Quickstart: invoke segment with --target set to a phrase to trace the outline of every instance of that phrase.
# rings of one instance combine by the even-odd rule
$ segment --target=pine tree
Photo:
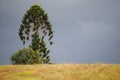
[[[32,39],[31,43],[30,47],[31,46],[34,51],[39,50],[40,54],[41,59],[42,57],[42,61],[43,65],[45,63],[50,63],[50,59],[49,54],[50,50],[48,50],[46,46],[45,39],[46,35],[48,38],[48,40],[51,46],[54,43],[51,40],[53,37],[52,25],[51,24],[49,20],[48,21],[48,16],[46,12],[45,14],[45,12],[39,5],[35,4],[36,5],[31,6],[29,10],[27,11],[26,12],[24,16],[23,17],[22,22],[19,29],[19,36],[24,45],[26,41]]]

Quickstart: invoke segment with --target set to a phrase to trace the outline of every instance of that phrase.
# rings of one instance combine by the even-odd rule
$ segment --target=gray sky
[[[26,10],[28,10],[30,6],[31,6],[36,3],[41,5],[44,10],[48,13],[49,19],[53,25],[54,35],[53,42],[54,40],[54,45],[50,47],[51,51],[50,55],[53,62],[58,63],[120,63],[120,0],[0,0],[0,64],[9,64],[10,62],[10,56],[23,47],[24,47],[28,45],[23,46],[21,42],[17,33],[23,16]]]

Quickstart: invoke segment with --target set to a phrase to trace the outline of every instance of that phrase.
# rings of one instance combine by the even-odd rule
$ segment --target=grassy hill
[[[50,65],[44,64],[46,65],[8,65],[0,66],[0,80],[120,80],[120,64],[54,64]]]

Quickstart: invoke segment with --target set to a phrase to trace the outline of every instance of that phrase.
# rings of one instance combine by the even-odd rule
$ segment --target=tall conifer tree
[[[42,59],[42,64],[49,63],[50,63],[50,59],[49,54],[50,50],[48,50],[46,46],[46,42],[45,38],[46,39],[45,37],[48,37],[48,40],[51,46],[54,43],[51,40],[53,37],[52,25],[51,24],[49,20],[48,21],[48,16],[46,12],[45,14],[45,12],[39,5],[35,4],[36,5],[31,6],[29,10],[27,11],[26,12],[23,17],[19,30],[19,32],[18,33],[20,38],[24,45],[26,42],[27,41],[32,39],[31,43],[30,47],[31,46],[34,51],[39,50],[40,54],[40,56]]]

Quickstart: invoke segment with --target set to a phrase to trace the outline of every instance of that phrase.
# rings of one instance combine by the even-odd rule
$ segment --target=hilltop
[[[0,66],[0,80],[119,80],[120,78],[120,65],[118,64],[55,64],[47,65],[49,64],[45,64],[43,65],[8,65]]]

